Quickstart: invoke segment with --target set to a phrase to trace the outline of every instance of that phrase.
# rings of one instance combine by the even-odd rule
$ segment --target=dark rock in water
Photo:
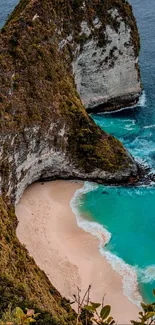
[[[103,191],[102,194],[106,195],[110,195],[109,194],[107,191]]]
[[[155,183],[155,174],[153,174],[150,168],[150,167],[143,166],[139,166],[139,177],[138,175],[136,184],[133,180],[133,177],[130,177],[130,183],[129,181],[128,186],[132,186],[149,185],[155,185],[152,183]]]
[[[153,159],[151,160],[155,160],[155,152],[151,152],[149,156]]]

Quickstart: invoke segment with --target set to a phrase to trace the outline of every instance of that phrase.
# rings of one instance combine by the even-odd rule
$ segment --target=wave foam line
[[[146,105],[146,94],[144,90],[142,93],[142,94],[139,99],[137,106],[145,107]]]
[[[109,243],[112,235],[108,230],[98,223],[84,219],[79,211],[79,199],[86,193],[96,189],[98,186],[96,183],[85,182],[83,188],[77,190],[74,196],[70,202],[71,208],[76,217],[77,225],[85,231],[95,236],[99,239],[99,250],[101,254],[105,257],[108,262],[112,266],[113,270],[120,274],[122,278],[123,292],[126,297],[133,303],[140,307],[140,303],[141,303],[143,299],[138,291],[138,284],[136,268],[133,267],[124,262],[122,259],[108,251],[103,247],[108,243]]]
[[[100,250],[101,253],[111,265],[113,270],[120,274],[122,278],[123,292],[126,297],[133,303],[139,307],[141,307],[141,303],[143,300],[138,290],[138,282],[136,268],[131,266],[123,261],[123,259],[122,259],[108,251],[107,251],[101,247]]]
[[[155,128],[155,124],[151,124],[153,125],[148,125],[143,127],[144,129],[148,129]]]
[[[139,107],[145,107],[146,105],[146,96],[145,91],[143,91],[137,103],[137,104],[130,106],[121,108],[113,111],[105,112],[98,113],[98,115],[107,115],[112,114],[126,110],[127,110],[141,106]]]
[[[143,283],[150,283],[154,281],[155,281],[155,265],[150,265],[144,269],[139,269],[139,274]]]

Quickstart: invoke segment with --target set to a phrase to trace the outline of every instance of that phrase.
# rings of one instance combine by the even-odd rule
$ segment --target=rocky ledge
[[[26,187],[35,180],[55,177],[88,179],[103,182],[127,182],[131,176],[136,176],[138,172],[137,164],[127,152],[119,141],[99,129],[87,114],[81,101],[85,102],[85,106],[89,109],[97,105],[103,106],[103,96],[109,106],[121,106],[121,102],[135,102],[140,94],[140,85],[138,63],[139,39],[135,21],[129,4],[125,0],[85,1],[62,1],[58,2],[53,0],[39,1],[21,0],[2,31],[0,40],[1,56],[1,95],[0,99],[1,113],[1,132],[0,136],[1,148],[0,157],[1,169],[0,173],[1,181],[1,191],[18,201]],[[102,86],[105,82],[107,90]],[[75,85],[80,95],[79,98]]]
[[[125,0],[59,0],[21,0],[1,31],[0,40],[0,190],[1,194],[0,203],[0,226],[1,232],[0,255],[0,312],[6,308],[8,301],[16,305],[30,307],[38,306],[56,316],[57,320],[47,324],[74,324],[72,311],[68,317],[68,308],[62,298],[52,286],[45,275],[38,268],[18,240],[15,233],[17,222],[14,212],[14,204],[18,202],[25,188],[34,181],[42,179],[64,178],[76,178],[92,180],[107,183],[116,183],[133,182],[138,178],[139,170],[136,162],[117,139],[101,130],[86,112],[85,108],[90,108],[109,103],[116,106],[116,98],[125,102],[125,97],[130,102],[136,101],[141,91],[138,66],[139,38],[136,25],[131,8]],[[65,313],[65,320],[61,320]]]

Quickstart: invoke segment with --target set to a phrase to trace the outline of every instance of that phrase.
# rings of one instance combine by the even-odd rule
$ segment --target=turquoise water
[[[95,186],[87,182],[85,190],[77,195],[78,200],[78,209],[83,213],[91,215],[93,219],[96,223],[87,222],[78,218],[79,225],[97,235],[103,231],[107,239],[107,243],[105,249],[100,246],[101,253],[106,256],[113,268],[122,274],[123,280],[124,292],[134,301],[140,298],[133,292],[136,284],[135,274],[138,278],[139,291],[146,301],[152,301],[153,297],[151,292],[155,285],[155,242],[154,238],[155,230],[155,212],[154,208],[155,196],[155,189],[154,185],[135,188]],[[137,20],[141,38],[141,52],[140,59],[142,79],[144,88],[144,93],[139,103],[136,108],[122,111],[111,115],[93,115],[94,120],[98,124],[105,130],[119,138],[135,158],[142,163],[151,167],[152,171],[155,171],[155,61],[154,57],[155,49],[155,37],[154,33],[155,21],[155,4],[154,0],[130,0]],[[17,0],[0,0],[0,27],[2,27],[8,15],[19,1]],[[103,227],[107,229],[109,233],[104,231]]]
[[[154,239],[155,229],[155,214],[154,210],[155,194],[155,189],[152,187],[131,188],[117,187],[106,187],[99,185],[97,188],[86,193],[81,196],[80,201],[79,208],[82,215],[90,213],[93,218],[93,221],[98,222],[106,228],[111,235],[110,241],[106,244],[105,249],[120,258],[126,263],[134,267],[138,277],[139,287],[139,291],[146,301],[153,301],[152,289],[155,288],[155,243]],[[132,296],[130,293],[130,297],[132,300]],[[131,272],[131,277],[133,276]],[[113,267],[115,269],[114,264]]]
[[[152,289],[155,288],[155,186],[153,183],[148,186],[143,186],[136,188],[98,186],[96,189],[92,187],[82,195],[80,194],[79,204],[78,206],[81,213],[91,215],[94,221],[106,228],[111,235],[111,239],[106,245],[102,253],[108,257],[108,251],[111,257],[109,260],[115,270],[121,273],[121,265],[118,270],[116,256],[120,258],[120,264],[124,265],[123,261],[133,268],[129,269],[130,277],[126,273],[125,292],[133,302],[134,300],[128,284],[135,273],[130,270],[135,270],[138,280],[138,289],[145,301],[153,301]],[[152,171],[155,172],[155,61],[154,57],[155,49],[155,38],[154,34],[155,22],[154,14],[155,4],[154,0],[145,1],[143,0],[133,0],[131,1],[138,24],[141,37],[141,52],[140,61],[144,92],[137,106],[114,114],[96,115],[92,116],[98,125],[121,140],[125,146],[138,161],[147,166],[150,166]],[[133,296],[134,294],[134,285],[133,287]]]

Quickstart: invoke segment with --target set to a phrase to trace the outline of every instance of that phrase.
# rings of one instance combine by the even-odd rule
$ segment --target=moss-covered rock
[[[123,148],[121,143],[98,128],[87,114],[77,93],[72,73],[72,56],[76,48],[78,35],[80,34],[81,22],[84,18],[83,15],[88,14],[88,23],[91,24],[94,16],[99,14],[103,11],[101,6],[109,18],[108,10],[114,6],[119,8],[127,19],[127,15],[126,11],[131,9],[123,0],[111,2],[105,1],[103,5],[101,1],[86,1],[87,11],[82,9],[82,5],[80,1],[58,1],[45,0],[43,1],[21,1],[2,30],[1,35],[1,90],[1,134],[9,133],[9,136],[13,138],[16,133],[13,156],[18,150],[19,142],[24,142],[25,147],[26,129],[35,130],[39,139],[38,146],[41,144],[42,140],[47,134],[48,128],[51,134],[48,138],[49,146],[55,150],[60,152],[67,157],[69,163],[74,167],[70,168],[71,177],[79,176],[87,173],[86,178],[100,178],[104,180],[108,179],[110,174],[104,176],[102,172],[110,173],[113,179],[119,180],[124,179],[129,177],[132,171],[136,172],[136,166],[132,159]],[[72,38],[72,42],[66,46],[62,46],[62,42],[66,41],[69,31],[73,33]],[[26,150],[34,151],[29,149],[30,143],[28,143],[24,151],[26,156]],[[21,160],[17,158],[16,165],[21,164]],[[5,160],[5,166],[7,163],[7,158],[4,152]],[[108,18],[105,18],[105,22],[108,23]],[[119,170],[119,176],[115,175]],[[26,173],[24,166],[23,173]],[[42,149],[38,147],[40,153]],[[60,132],[64,127],[64,131]],[[10,150],[13,151],[11,146]]]
[[[27,185],[38,179],[67,178],[78,178],[95,180],[101,182],[121,182],[128,181],[132,175],[136,177],[138,173],[137,165],[118,140],[104,132],[98,127],[87,113],[76,90],[72,69],[72,62],[77,46],[81,41],[81,23],[85,18],[90,26],[95,14],[101,15],[102,7],[106,10],[115,6],[127,16],[126,10],[130,10],[125,0],[97,1],[85,1],[87,11],[82,9],[83,1],[78,0],[21,0],[2,30],[0,37],[0,85],[1,89],[0,98],[0,167],[1,192],[5,201],[1,198],[0,203],[0,279],[0,313],[4,310],[9,302],[22,307],[37,307],[44,311],[44,323],[40,320],[39,324],[74,324],[75,315],[71,309],[65,308],[61,296],[51,284],[45,274],[39,270],[34,261],[28,254],[26,249],[19,242],[15,233],[17,222],[13,209],[14,203],[18,201]],[[139,39],[135,36],[134,41],[137,47],[139,46]]]

